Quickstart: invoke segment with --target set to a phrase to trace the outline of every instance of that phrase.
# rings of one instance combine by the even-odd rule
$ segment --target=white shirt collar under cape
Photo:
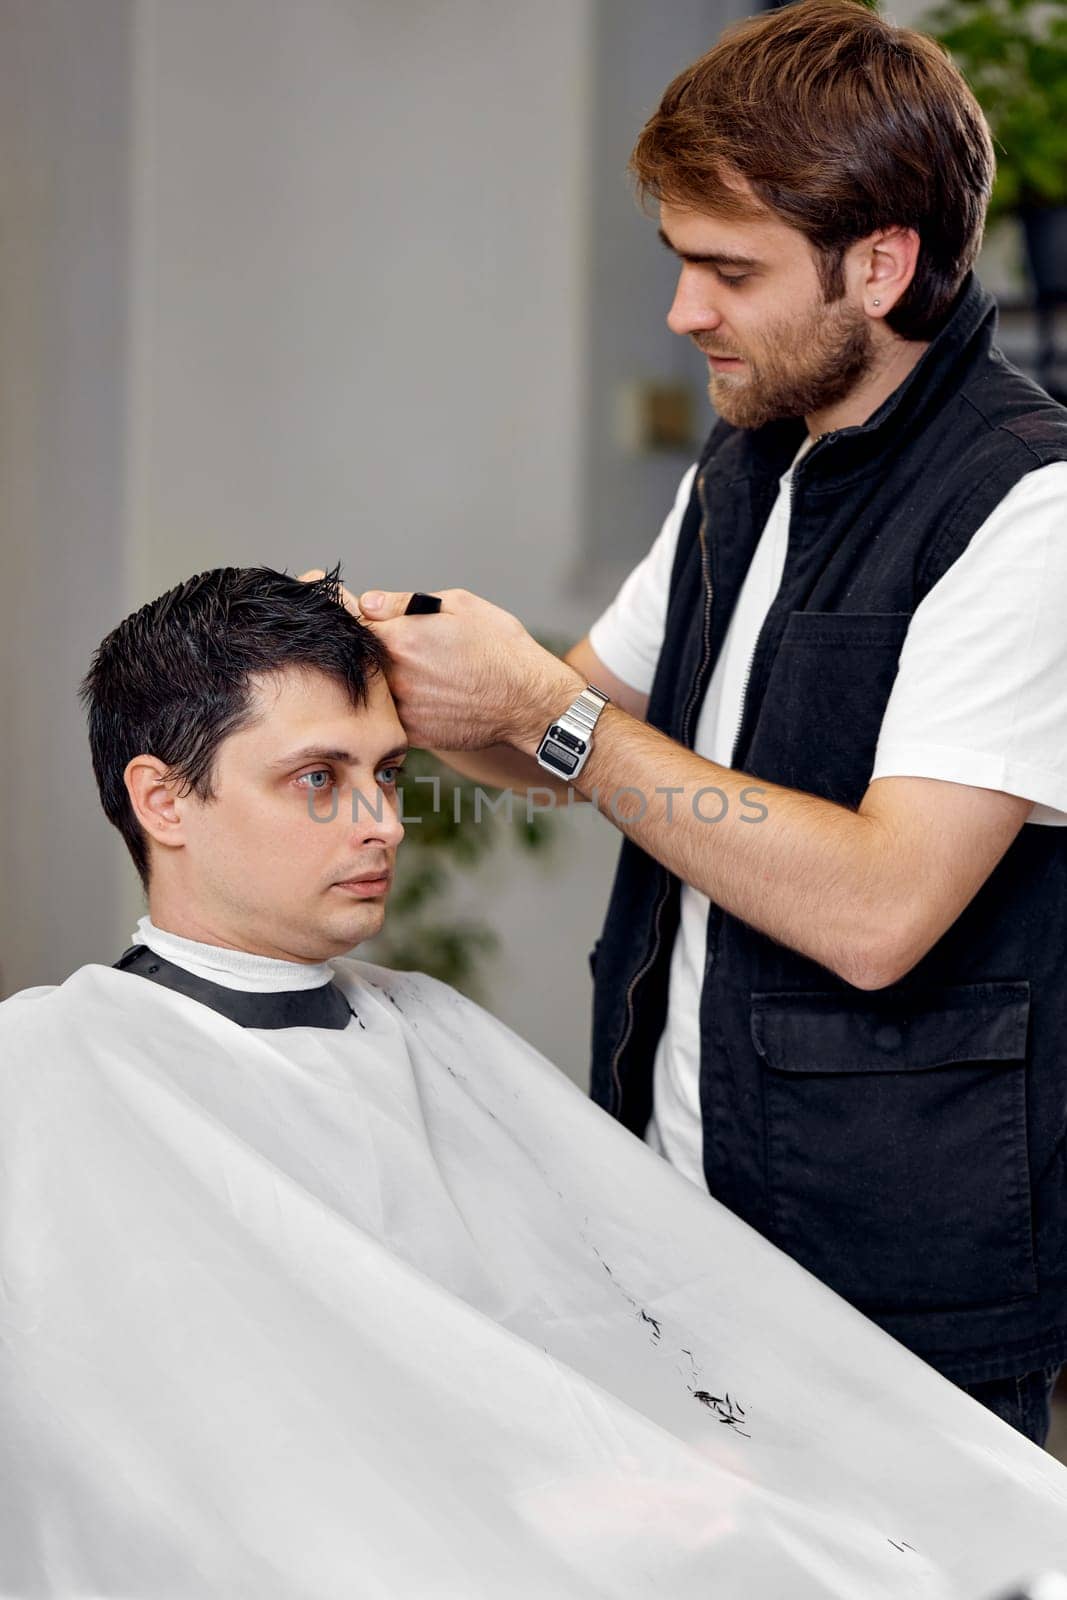
[[[132,943],[145,945],[156,954],[195,975],[221,986],[243,991],[267,993],[314,989],[332,981],[335,975],[328,962],[310,964],[281,960],[192,940],[156,927],[147,914],[139,920],[132,936]]]

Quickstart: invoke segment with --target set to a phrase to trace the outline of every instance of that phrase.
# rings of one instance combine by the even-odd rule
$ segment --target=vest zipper
[[[683,714],[682,739],[688,745],[693,713],[705,678],[710,657],[711,615],[713,597],[707,541],[708,512],[705,494],[706,471],[697,476],[697,491],[701,514],[698,532],[701,554],[701,570],[705,594],[703,624],[703,655]],[[626,1020],[623,1033],[611,1059],[611,1068],[614,1097],[612,1113],[621,1119],[622,1089],[619,1065],[623,1053],[629,1042],[634,1024],[633,998],[637,985],[647,975],[659,953],[661,918],[670,890],[670,874],[661,866],[663,885],[654,909],[653,940],[649,953],[627,987],[626,996]]]

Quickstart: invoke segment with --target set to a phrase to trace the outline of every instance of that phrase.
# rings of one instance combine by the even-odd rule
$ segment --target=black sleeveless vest
[[[1067,828],[1028,823],[958,920],[905,978],[883,990],[864,991],[711,905],[700,1019],[704,1166],[709,1192],[926,1360],[960,1383],[1009,1375],[1067,1357]],[[785,572],[753,653],[731,768],[856,809],[872,775],[878,734],[912,612],[1009,490],[1030,470],[1067,457],[1067,412],[1006,361],[995,346],[994,301],[969,277],[947,322],[906,380],[865,424],[825,435],[795,469]],[[701,702],[754,549],[805,428],[799,418],[747,432],[719,423],[705,446],[677,547],[662,651],[650,698],[648,722],[691,747]],[[631,842],[625,840],[595,964],[592,1097],[640,1135],[651,1116],[653,1058],[665,1017],[670,952],[679,917],[679,881]]]

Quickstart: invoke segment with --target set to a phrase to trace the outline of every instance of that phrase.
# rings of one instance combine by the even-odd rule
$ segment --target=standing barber
[[[706,353],[717,422],[652,550],[564,663],[542,651],[511,616],[462,591],[445,591],[440,617],[404,617],[408,595],[361,596],[393,656],[392,683],[408,733],[483,781],[575,788],[627,835],[596,961],[592,1095],[615,1116],[896,1337],[1040,1443],[1047,1433],[1049,1396],[1067,1336],[1067,413],[993,349],[994,304],[972,276],[994,169],[988,128],[968,88],[938,47],[846,0],[804,0],[737,26],[670,86],[631,158],[641,192],[659,201],[662,240],[681,265],[668,325]]]

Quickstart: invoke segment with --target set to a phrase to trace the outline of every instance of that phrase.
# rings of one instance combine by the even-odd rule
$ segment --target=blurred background
[[[673,266],[633,200],[625,169],[632,141],[669,80],[744,10],[724,0],[63,0],[0,0],[0,647],[1,651],[0,994],[62,979],[83,962],[116,960],[144,906],[130,860],[99,809],[76,688],[97,643],[126,614],[194,572],[220,564],[342,567],[352,589],[468,587],[511,609],[561,650],[583,634],[655,535],[710,420],[700,355],[665,329]],[[468,930],[430,954],[580,1082],[586,1081],[589,1023],[588,951],[598,930],[618,844],[614,828],[584,807],[535,829],[497,827],[486,851],[461,826],[438,840],[439,864],[408,904],[406,949],[431,928]],[[980,271],[1004,305],[1004,343],[1014,357],[1057,383],[1057,282],[1037,296],[1024,265],[1020,208],[1052,209],[1056,196],[1026,173],[989,236]],[[1026,20],[1026,4],[959,0],[972,45],[1002,12]],[[901,0],[883,8],[894,21],[914,23],[924,8]],[[1020,135],[1026,152],[1040,144],[1041,117]]]

